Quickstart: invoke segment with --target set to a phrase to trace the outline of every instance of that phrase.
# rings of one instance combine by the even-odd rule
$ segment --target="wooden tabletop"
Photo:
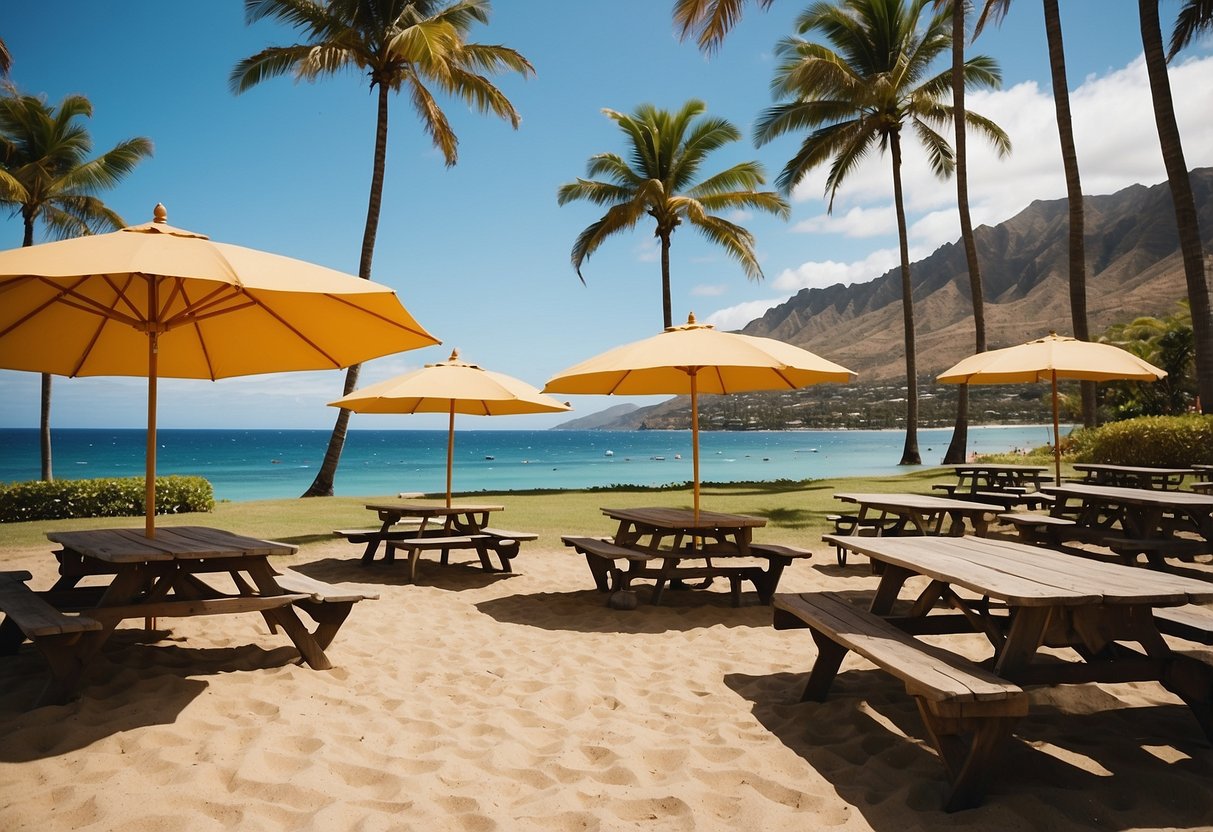
[[[981,512],[1006,512],[1005,506],[926,495],[891,492],[889,493],[836,493],[834,497],[840,500],[892,511],[908,510],[917,511],[946,511],[976,513]]]
[[[46,533],[49,539],[82,556],[112,563],[132,563],[225,557],[288,555],[298,551],[296,546],[248,537],[213,528],[190,526],[156,528],[154,538],[147,538],[144,529],[105,529]]]
[[[760,517],[704,511],[700,511],[696,520],[694,511],[690,509],[656,507],[623,509],[615,508],[601,508],[602,513],[613,519],[630,522],[655,528],[677,530],[728,529],[758,528],[766,525],[766,519]]]
[[[1187,508],[1208,508],[1213,510],[1213,494],[1203,494],[1187,491],[1130,488],[1078,483],[1068,483],[1061,485],[1044,485],[1041,490],[1047,493],[1086,499],[1093,499],[1115,504],[1157,505],[1164,506],[1181,506]]]
[[[402,502],[379,504],[369,504],[364,507],[370,511],[385,512],[395,512],[403,516],[443,516],[492,512],[505,510],[503,505],[493,504],[455,503],[449,506],[440,501],[407,501]]]
[[[1195,468],[1168,468],[1089,463],[1074,463],[1072,467],[1076,470],[1083,471],[1119,473],[1139,475],[1174,476],[1195,474]]]
[[[1072,606],[1092,604],[1135,604],[1161,607],[1213,602],[1213,583],[1167,573],[1085,558],[1013,542],[973,537],[868,537],[827,535],[825,539],[877,560],[1017,606]]]
[[[980,471],[1014,473],[1044,473],[1050,470],[1048,466],[1006,463],[962,463],[958,464],[946,464],[939,466],[957,471]]]

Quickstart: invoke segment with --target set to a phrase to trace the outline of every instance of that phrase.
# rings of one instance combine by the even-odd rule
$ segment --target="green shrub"
[[[1076,431],[1070,438],[1068,447],[1062,449],[1072,454],[1075,461],[1092,463],[1163,467],[1185,467],[1193,463],[1213,464],[1213,415],[1188,414],[1181,416],[1159,416],[1143,417],[1104,425],[1092,430]]]
[[[36,481],[0,484],[0,522],[17,522],[37,520],[94,517],[142,516],[145,512],[145,480],[139,477],[79,480]],[[194,476],[164,476],[156,479],[156,514],[164,514],[213,511],[214,506],[213,487],[205,478]]]

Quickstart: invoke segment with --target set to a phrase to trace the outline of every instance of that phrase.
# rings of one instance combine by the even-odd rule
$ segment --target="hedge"
[[[141,516],[145,514],[145,479],[141,477],[78,480],[36,481],[0,484],[0,522],[17,522],[37,520],[100,517]],[[156,479],[156,514],[164,514],[213,511],[214,506],[213,487],[205,478],[194,476],[164,476]]]
[[[1186,467],[1192,464],[1213,464],[1213,415],[1188,414],[1180,416],[1151,416],[1110,423],[1091,430],[1076,431],[1069,439],[1069,450],[1077,462],[1155,467]]]

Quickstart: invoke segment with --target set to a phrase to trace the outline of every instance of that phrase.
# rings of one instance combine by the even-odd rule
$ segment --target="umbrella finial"
[[[696,319],[692,310],[688,316],[687,324],[692,325],[696,323]]]
[[[165,207],[162,203],[157,203],[153,212],[153,222],[163,224],[167,222],[167,211]]]
[[[453,348],[450,356],[448,360],[452,362],[457,361],[459,357],[459,352],[457,348]]]

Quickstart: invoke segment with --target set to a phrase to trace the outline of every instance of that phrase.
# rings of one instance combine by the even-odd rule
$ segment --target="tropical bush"
[[[1076,462],[1164,467],[1184,467],[1194,463],[1213,464],[1213,415],[1186,414],[1181,416],[1149,416],[1106,424],[1094,429],[1075,431],[1064,448]]]
[[[142,516],[145,511],[145,480],[140,477],[78,480],[36,481],[0,484],[0,522],[16,522],[36,520],[94,517]],[[164,476],[156,479],[156,514],[211,512],[214,508],[213,487],[205,478],[194,476]]]

